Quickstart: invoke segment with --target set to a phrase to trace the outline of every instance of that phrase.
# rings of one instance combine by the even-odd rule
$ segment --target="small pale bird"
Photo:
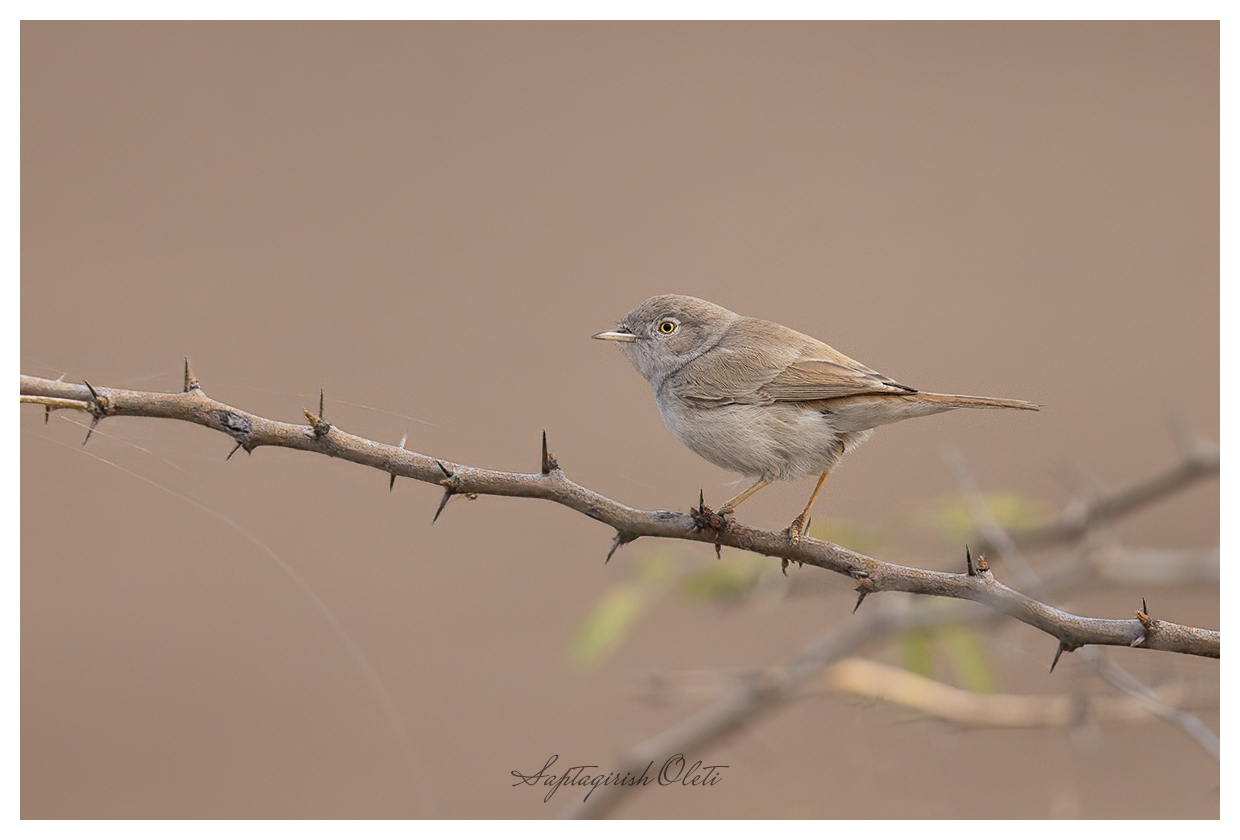
[[[787,528],[792,541],[798,540],[806,526],[813,505],[827,477],[840,458],[871,436],[874,427],[960,408],[995,408],[1037,410],[1040,406],[1025,401],[921,392],[873,371],[822,342],[780,324],[740,315],[707,301],[683,295],[660,295],[648,299],[627,314],[616,328],[593,335],[595,339],[615,341],[639,373],[651,384],[662,420],[681,442],[706,460],[750,479],[751,485],[724,504],[718,513],[727,516],[743,501],[772,482],[819,476],[806,508]]]

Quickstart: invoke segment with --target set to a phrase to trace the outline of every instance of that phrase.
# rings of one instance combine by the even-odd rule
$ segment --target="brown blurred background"
[[[816,524],[853,529],[876,557],[941,570],[961,567],[961,540],[937,528],[935,510],[959,491],[943,453],[959,449],[981,487],[1058,509],[1146,476],[1179,458],[1178,428],[1215,441],[1219,432],[1219,27],[1211,23],[450,24],[446,23],[25,23],[22,28],[22,372],[116,387],[177,391],[186,354],[210,396],[264,416],[297,422],[325,388],[327,418],[353,433],[475,466],[535,471],[541,429],[570,478],[634,507],[680,509],[733,495],[733,477],[689,453],[662,426],[647,385],[612,347],[588,340],[652,293],[689,293],[809,332],[888,375],[923,389],[1030,399],[1047,406],[1039,415],[956,412],[882,430],[836,471],[816,507]],[[265,450],[224,460],[232,441],[196,426],[141,419],[105,419],[85,449],[83,417],[22,409],[22,812],[24,817],[538,817],[554,815],[577,794],[512,787],[511,770],[533,773],[551,757],[612,770],[627,747],[692,714],[703,698],[644,703],[637,690],[652,675],[740,673],[784,660],[812,635],[851,617],[850,581],[812,569],[790,569],[794,597],[750,599],[728,606],[665,595],[611,655],[586,668],[569,660],[569,640],[602,597],[634,580],[651,556],[695,570],[719,563],[706,545],[640,540],[603,565],[611,531],[549,502],[457,498],[432,528],[439,490],[304,453]],[[627,817],[1216,817],[1219,766],[1179,730],[1157,721],[1021,731],[956,729],[890,706],[826,696],[791,705],[694,758],[730,767],[716,788],[645,790],[616,812]],[[981,628],[998,691],[1036,694],[1111,693],[1075,655],[1047,675],[1055,640],[1007,619]],[[1201,583],[1164,586],[1105,584],[1055,600],[1078,614],[1128,618],[1145,596],[1157,618],[1218,628],[1218,587]],[[1112,535],[1126,548],[1215,547],[1220,533],[1217,483],[1208,482],[1127,522]],[[1217,663],[1150,651],[1107,651],[1141,679],[1204,683],[1203,721],[1218,732]],[[767,489],[741,508],[747,523],[782,529],[812,489],[804,482]],[[319,597],[373,668],[372,680],[312,598]],[[864,655],[899,663],[899,647],[881,639]]]

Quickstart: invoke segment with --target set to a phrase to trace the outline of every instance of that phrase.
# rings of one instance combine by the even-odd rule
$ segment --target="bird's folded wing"
[[[917,391],[874,371],[837,352],[838,358],[809,358],[794,362],[760,388],[760,393],[774,401],[807,401],[876,394],[906,395]]]

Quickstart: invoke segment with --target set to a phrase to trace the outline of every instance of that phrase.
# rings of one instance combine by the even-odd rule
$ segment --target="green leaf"
[[[936,653],[946,657],[954,672],[954,684],[966,690],[978,693],[993,693],[995,689],[995,678],[982,647],[971,629],[958,625],[950,625],[941,627],[909,630],[902,634],[900,639],[902,664],[907,671],[935,680],[934,667]]]
[[[1043,503],[1010,493],[984,494],[982,501],[991,518],[1003,529],[1010,530],[1033,527],[1047,523],[1052,519],[1052,514]],[[963,541],[977,533],[969,504],[963,499],[956,496],[942,501],[935,505],[930,515],[933,522],[948,538],[956,542]]]
[[[685,575],[678,587],[680,593],[688,599],[712,601],[721,600],[737,601],[750,591],[768,567],[772,565],[769,559],[761,559],[750,557],[730,557],[716,561],[697,571]]]
[[[569,647],[569,655],[572,662],[579,667],[588,667],[594,665],[619,645],[627,636],[632,625],[649,603],[649,590],[642,582],[622,584],[614,587],[603,597],[573,634]]]
[[[983,694],[994,693],[995,683],[993,671],[986,660],[985,653],[973,630],[959,625],[951,625],[940,628],[938,633],[946,653],[955,667],[958,686],[966,690]]]
[[[569,659],[579,667],[589,667],[595,665],[624,641],[639,617],[666,591],[669,582],[676,573],[678,562],[675,556],[666,552],[654,552],[644,557],[636,566],[635,580],[615,585],[608,590],[572,634],[568,647]]]
[[[846,547],[852,550],[864,554],[873,554],[880,550],[883,544],[882,539],[877,533],[852,526],[840,521],[824,519],[821,523],[812,520],[807,535]]]
[[[914,629],[903,633],[900,640],[902,665],[905,669],[911,672],[928,678],[932,677],[932,641],[930,631],[923,629]]]

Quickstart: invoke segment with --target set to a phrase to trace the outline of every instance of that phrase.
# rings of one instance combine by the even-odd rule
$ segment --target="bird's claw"
[[[797,516],[785,531],[790,541],[794,545],[798,543],[808,525],[808,521],[803,514]]]
[[[690,508],[690,514],[693,520],[695,528],[699,530],[712,530],[717,532],[725,530],[731,522],[731,511],[726,505],[718,511],[714,511],[701,502],[699,508]]]

